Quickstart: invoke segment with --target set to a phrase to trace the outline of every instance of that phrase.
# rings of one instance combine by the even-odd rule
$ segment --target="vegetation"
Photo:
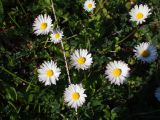
[[[89,13],[84,10],[83,7],[85,0],[53,0],[57,21],[55,21],[51,5],[51,0],[0,0],[0,64],[0,118],[13,120],[24,119],[32,120],[33,119],[74,120],[74,119],[85,120],[91,119],[98,120],[160,120],[160,103],[154,96],[155,89],[160,86],[160,64],[159,57],[153,63],[145,63],[137,60],[134,54],[133,50],[136,45],[143,42],[150,42],[156,45],[158,55],[160,52],[160,36],[160,0],[96,0],[96,7],[93,12]],[[64,48],[69,66],[71,81],[75,84],[82,83],[85,90],[85,94],[87,95],[86,102],[79,108],[77,113],[64,102],[64,91],[69,85],[62,51],[61,44],[55,44],[49,41],[50,35],[45,35],[37,36],[33,33],[33,29],[32,25],[36,17],[41,14],[47,14],[52,17],[54,29],[58,24],[64,33],[63,40]],[[110,83],[105,77],[105,72],[106,66],[109,62],[115,60],[121,60],[127,63],[130,68],[130,76],[125,84],[119,86]],[[46,86],[38,80],[37,69],[45,60],[52,60],[56,61],[61,70],[61,74],[56,85]],[[93,59],[93,63],[89,69],[84,71],[74,69],[70,64],[70,55],[77,49],[87,49],[92,55]],[[136,25],[136,23],[130,21],[129,10],[136,4],[147,4],[151,9],[151,15],[147,18],[146,22],[141,25]]]

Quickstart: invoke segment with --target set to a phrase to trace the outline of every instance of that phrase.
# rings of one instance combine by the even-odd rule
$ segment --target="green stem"
[[[56,24],[57,22],[57,28],[58,26],[59,28],[58,23],[55,11],[53,0],[51,0],[51,4],[52,10],[54,17]]]
[[[65,52],[63,40],[61,40],[61,45],[64,58],[66,70],[67,72],[68,80],[69,84],[71,84],[71,80],[70,77],[69,69],[66,57],[66,53]],[[51,0],[51,5],[53,13],[55,20],[57,23],[57,28],[58,26],[59,28],[58,23],[55,11],[53,0]]]
[[[45,49],[46,47],[46,45],[49,39],[48,36],[45,42],[44,47]]]
[[[24,14],[27,15],[20,1],[18,0],[18,2]]]
[[[103,6],[99,6],[98,9],[97,8],[94,14],[96,15],[102,8],[103,10],[104,4],[108,1],[104,0],[102,4],[101,5]]]
[[[77,36],[77,34],[71,36],[67,38],[65,39],[67,40],[73,38]]]
[[[37,87],[39,87],[21,78],[15,74],[11,72],[5,68],[1,66],[0,65],[0,69],[3,71],[4,71],[13,77],[16,78],[21,81],[32,86]]]
[[[19,25],[12,16],[8,13],[8,15],[10,18],[19,29],[20,27]]]
[[[118,44],[121,43],[127,39],[135,33],[138,29],[138,27],[135,27],[137,28],[133,28],[135,29],[128,35],[123,39],[122,40],[118,42]]]

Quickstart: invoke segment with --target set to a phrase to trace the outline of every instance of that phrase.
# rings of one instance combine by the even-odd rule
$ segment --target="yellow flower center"
[[[148,50],[144,50],[139,54],[143,57],[147,57],[151,54],[150,53]]]
[[[54,75],[54,74],[53,70],[47,70],[47,72],[46,73],[48,77],[50,77]]]
[[[88,4],[88,8],[92,8],[92,4]]]
[[[57,33],[54,35],[57,40],[60,36],[60,35],[61,34]]]
[[[80,97],[80,96],[78,92],[74,92],[72,95],[72,99],[74,100],[78,100]]]
[[[44,30],[47,28],[47,23],[41,23],[40,27],[43,31]]]
[[[144,16],[145,15],[141,12],[138,12],[136,15],[136,17],[138,20],[143,18]]]
[[[120,70],[122,69],[117,68],[113,70],[113,74],[115,77],[119,77],[120,76],[122,71]]]
[[[86,60],[84,57],[79,57],[77,61],[79,64],[84,64]]]

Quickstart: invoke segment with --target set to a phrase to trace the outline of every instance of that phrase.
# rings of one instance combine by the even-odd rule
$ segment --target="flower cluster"
[[[61,40],[63,35],[63,31],[62,31],[58,28],[54,30],[52,28],[53,24],[52,26],[52,20],[50,16],[45,14],[46,15],[39,15],[35,20],[33,24],[34,35],[35,33],[37,36],[40,35],[45,35],[50,34],[50,40],[55,43],[55,44],[60,43]]]
[[[35,20],[33,24],[33,26],[34,34],[39,35],[45,35],[50,34],[50,40],[55,44],[62,42],[63,35],[63,31],[59,28],[53,29],[52,21],[51,17],[45,14],[46,15],[39,15]],[[108,79],[109,80],[111,84],[120,85],[125,83],[130,74],[130,68],[128,64],[121,60],[117,61],[113,61],[109,62],[106,66],[105,75],[107,80]],[[66,103],[77,111],[77,108],[83,105],[87,96],[84,92],[85,90],[82,86],[82,84],[73,84],[69,83],[71,84],[65,89],[64,94],[64,100]],[[56,85],[56,80],[57,82],[61,72],[60,68],[57,67],[57,63],[51,60],[52,61],[46,61],[42,64],[38,70],[38,75],[39,81],[45,83],[45,85],[49,85],[53,84]],[[93,63],[93,61],[92,54],[86,49],[77,49],[71,54],[70,59],[70,63],[75,69],[80,70],[86,70],[90,68]],[[143,62],[147,62],[150,63],[157,59],[157,51],[156,47],[152,44],[148,42],[143,42],[133,48],[133,52],[135,53],[135,57]],[[142,23],[146,21],[146,19],[151,13],[151,9],[149,9],[147,5],[141,5],[135,5],[135,7],[131,9],[129,13],[131,17],[130,20],[138,23],[137,24],[142,24]],[[93,12],[94,9],[96,4],[95,1],[91,0],[87,0],[84,4],[84,9],[88,12]],[[159,89],[157,89],[155,95],[159,101],[160,94]]]

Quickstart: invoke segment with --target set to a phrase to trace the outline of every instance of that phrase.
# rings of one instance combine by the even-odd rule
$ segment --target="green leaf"
[[[44,6],[51,6],[51,1],[49,0],[39,0],[39,5]]]
[[[104,115],[104,117],[108,120],[110,120],[111,114],[110,110],[108,108],[104,108],[106,109],[103,109]]]
[[[16,101],[17,99],[17,93],[15,89],[16,88],[11,87],[6,89],[7,98],[13,101]]]
[[[116,119],[118,116],[116,112],[111,112],[111,120],[116,120]]]
[[[92,102],[92,106],[100,106],[101,105],[101,101],[97,100],[93,100]]]
[[[8,101],[8,105],[9,103],[17,112],[17,110],[14,104],[10,101]]]

